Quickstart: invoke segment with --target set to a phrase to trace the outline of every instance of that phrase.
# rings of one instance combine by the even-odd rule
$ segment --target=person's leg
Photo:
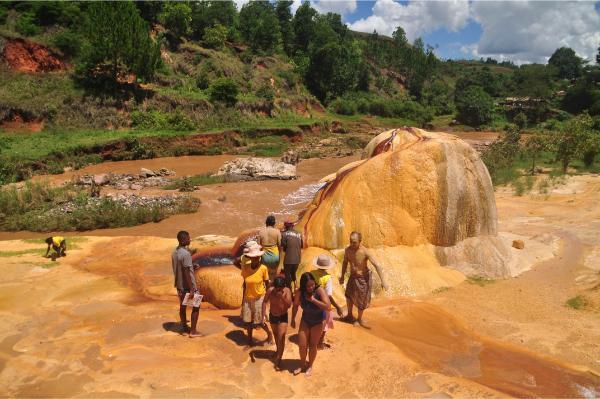
[[[253,331],[254,327],[252,322],[248,323],[246,323],[246,327],[248,340],[248,346],[251,347],[253,346]]]
[[[187,309],[186,305],[182,305],[183,300],[185,296],[185,292],[178,290],[179,308],[179,310],[180,322],[184,332],[188,331],[187,330],[187,324],[186,311]]]
[[[291,280],[293,283],[293,287],[292,292],[293,294],[298,287],[297,284],[296,274],[297,275],[298,264],[295,264],[291,266],[291,271],[290,269],[291,275]]]
[[[354,321],[353,312],[353,307],[354,305],[352,299],[348,297],[346,297],[347,305],[347,314],[344,320],[346,320],[350,322]]]
[[[323,323],[321,323],[311,327],[310,330],[308,339],[309,349],[309,359],[308,366],[306,370],[306,377],[310,376],[312,372],[312,367],[317,355],[317,347],[318,343],[323,331]]]
[[[363,327],[363,328],[370,329],[370,327],[363,319],[363,313],[365,309],[358,309],[358,317],[357,321],[359,325]]]
[[[277,359],[276,361],[277,363],[278,368],[280,364],[282,359],[285,348],[285,341],[287,329],[287,323],[280,323],[278,327],[278,334],[276,339],[280,343],[278,344]]]
[[[191,315],[191,322],[190,337],[198,337],[202,335],[196,330],[199,314],[199,307],[193,307]]]
[[[267,333],[267,338],[266,342],[271,345],[274,343],[273,333],[271,333],[267,324],[268,323],[262,323],[261,326],[263,330]]]
[[[285,264],[284,265],[284,272],[285,284],[291,291],[292,287],[291,284],[292,280],[291,271],[291,266],[293,265]]]
[[[294,370],[293,374],[296,375],[300,373],[306,366],[307,349],[309,329],[305,322],[301,320],[298,333],[300,361],[300,367]]]

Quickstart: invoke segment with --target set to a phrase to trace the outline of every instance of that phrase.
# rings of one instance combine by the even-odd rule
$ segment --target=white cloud
[[[405,30],[408,40],[411,41],[424,34],[444,27],[451,31],[457,31],[465,26],[469,18],[469,1],[461,0],[433,1],[417,1],[406,4],[401,4],[391,0],[377,0],[373,7],[371,16],[356,21],[349,25],[350,29],[370,33],[374,31],[390,36],[399,25]]]
[[[302,2],[302,0],[293,0],[293,2],[291,6],[291,11],[292,15],[294,15],[299,7],[301,6]]]
[[[570,47],[582,57],[593,60],[600,42],[600,16],[596,10],[594,2],[562,2],[520,1],[502,2],[482,1],[471,4],[472,17],[481,25],[483,32],[481,38],[472,54],[477,57],[485,57],[490,56],[500,60],[509,59],[518,63],[529,62],[545,63],[556,49],[563,46]]]
[[[343,16],[346,14],[352,13],[356,10],[357,6],[357,0],[313,0],[311,3],[312,7],[316,9],[320,13],[326,13],[330,12],[339,14]]]

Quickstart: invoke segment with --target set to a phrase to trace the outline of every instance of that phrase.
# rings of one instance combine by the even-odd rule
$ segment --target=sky
[[[428,1],[384,0],[363,1],[351,0],[311,0],[311,5],[321,13],[332,12],[340,14],[347,25],[353,30],[371,33],[376,29],[379,34],[391,35],[397,26],[402,26],[410,42],[419,37],[436,48],[435,52],[440,57],[446,59],[494,58],[500,61],[509,60],[518,64],[527,63],[545,63],[557,48],[565,46],[574,49],[578,55],[594,63],[600,41],[600,1],[541,1],[523,0],[519,1],[459,0]],[[294,0],[293,11],[297,9],[303,0]],[[238,5],[246,1],[237,0]]]

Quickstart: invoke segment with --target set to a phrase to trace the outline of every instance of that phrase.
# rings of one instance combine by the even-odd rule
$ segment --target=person
[[[273,215],[269,215],[266,219],[266,226],[259,231],[258,242],[263,247],[264,255],[261,261],[268,267],[269,281],[273,281],[277,274],[277,270],[279,265],[281,249],[281,238],[282,240],[281,232],[275,228],[276,219]]]
[[[172,253],[172,265],[174,276],[174,285],[177,290],[180,307],[179,311],[180,319],[184,331],[187,330],[187,320],[186,316],[187,306],[182,304],[186,294],[188,293],[192,296],[199,293],[197,286],[191,254],[188,248],[190,241],[190,234],[186,231],[179,231],[177,234],[178,245]],[[191,318],[191,327],[188,334],[191,338],[203,336],[197,330],[197,325],[199,314],[199,307],[192,307]]]
[[[242,317],[246,327],[248,339],[248,347],[254,346],[253,335],[253,330],[260,326],[267,334],[267,343],[273,344],[273,337],[263,317],[263,301],[269,282],[267,267],[261,262],[261,258],[264,253],[258,244],[251,244],[251,246],[247,246],[244,255],[248,262],[242,262],[242,267],[241,274],[244,280],[244,284],[242,308]]]
[[[292,295],[290,289],[286,287],[284,278],[280,277],[276,277],[273,286],[268,289],[262,305],[262,312],[266,319],[266,307],[269,303],[269,321],[271,325],[271,329],[275,338],[276,349],[275,362],[275,370],[280,371],[280,366],[285,346],[285,339],[288,321],[288,310],[292,304]]]
[[[369,307],[371,299],[372,281],[372,273],[368,266],[368,260],[372,263],[376,270],[384,290],[388,289],[379,264],[367,248],[362,245],[362,237],[361,233],[355,231],[350,234],[350,244],[345,250],[342,268],[342,274],[339,280],[340,284],[343,285],[347,267],[349,262],[351,267],[350,274],[346,288],[345,293],[347,304],[348,313],[345,320],[361,326],[365,328],[369,328],[363,320],[363,311]],[[355,304],[358,309],[358,319],[354,319],[353,314],[353,307]]]
[[[332,308],[335,308],[339,317],[342,317],[342,310],[333,297],[333,281],[332,277],[329,273],[329,271],[334,265],[333,259],[325,254],[322,254],[313,259],[313,264],[316,269],[311,272],[319,286],[323,287],[327,295],[332,306],[326,312],[326,317],[323,332],[318,344],[318,349],[323,349],[326,347],[325,342],[325,336],[327,331],[334,328]]]
[[[48,237],[45,241],[47,245],[47,250],[44,256],[47,258],[50,251],[52,248],[53,252],[51,255],[52,261],[55,261],[57,257],[61,257],[66,256],[66,238],[59,236]]]
[[[283,261],[284,267],[285,282],[287,287],[292,289],[292,282],[293,284],[293,291],[297,290],[296,278],[297,268],[301,261],[301,250],[303,246],[303,242],[302,235],[297,231],[293,229],[294,223],[288,220],[284,222],[284,227],[285,229],[282,235],[281,245],[285,253]]]
[[[299,340],[299,347],[301,366],[293,371],[294,375],[297,375],[304,371],[307,377],[311,375],[313,366],[317,353],[317,346],[323,331],[326,311],[330,308],[329,298],[323,288],[318,286],[314,276],[309,272],[304,272],[300,279],[300,287],[295,293],[292,314],[292,328],[296,328],[296,318],[298,307],[302,307],[302,313],[298,336]],[[308,363],[306,362],[307,352],[308,347]]]

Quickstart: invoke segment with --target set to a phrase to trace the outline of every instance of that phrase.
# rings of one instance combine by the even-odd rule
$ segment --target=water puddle
[[[517,397],[594,397],[600,389],[600,379],[592,374],[574,370],[554,360],[541,357],[531,352],[482,337],[463,325],[451,315],[434,305],[423,303],[405,301],[385,309],[387,315],[372,315],[378,319],[373,325],[372,333],[394,344],[409,357],[429,370],[449,375],[468,379],[501,392]],[[416,381],[416,388],[423,388],[422,381]]]

